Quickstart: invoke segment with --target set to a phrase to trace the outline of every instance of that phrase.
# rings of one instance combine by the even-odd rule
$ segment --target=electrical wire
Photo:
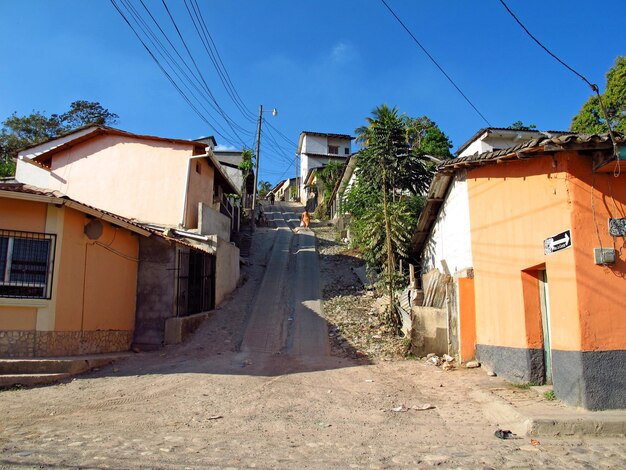
[[[211,99],[217,108],[217,109],[233,132],[241,142],[243,144],[245,143],[234,128],[232,119],[230,118],[216,100],[196,62],[178,26],[169,9],[165,0],[161,1],[178,35],[185,49],[204,84],[207,91]]]
[[[209,31],[199,6],[195,0],[190,0],[191,11],[187,2],[189,1],[185,0],[185,6],[204,47],[219,77],[221,82],[230,98],[245,118],[251,122],[256,122],[255,116],[246,106],[233,83],[227,70],[223,62],[213,39]]]
[[[111,3],[115,8],[130,28],[144,48],[157,65],[162,72],[181,96],[198,116],[202,120],[220,136],[225,138],[216,128],[215,124],[209,121],[207,117],[201,113],[190,99],[171,76],[142,38],[116,2],[116,0],[110,0]]]
[[[152,44],[158,53],[167,63],[174,74],[186,89],[197,102],[198,106],[202,108],[208,115],[212,117],[210,112],[201,102],[199,98],[203,99],[213,110],[219,114],[219,110],[197,85],[198,83],[202,88],[202,83],[195,75],[185,60],[180,54],[165,32],[160,26],[158,22],[147,8],[142,0],[140,1],[157,27],[195,80],[195,83],[183,69],[178,61],[173,57],[154,32],[142,17],[140,13],[134,8],[130,0],[118,0],[124,5],[140,28],[144,34]],[[213,123],[211,127],[221,130],[220,136],[232,141],[237,139],[231,136],[223,126],[218,123]],[[196,90],[197,94],[189,87],[189,83]]]
[[[383,4],[395,18],[397,21],[426,55],[448,80],[461,95],[465,100],[487,124],[489,127],[493,127],[490,123],[460,88],[454,81],[445,71],[443,68],[434,58],[418,40],[387,3],[385,0],[380,0]]]
[[[595,84],[591,83],[587,78],[578,72],[554,54],[534,36],[511,10],[503,0],[498,0],[512,17],[534,42],[538,45],[547,53],[574,74],[584,81],[592,90],[596,95],[600,105],[612,143],[613,147],[614,156],[617,162],[614,172],[615,177],[620,176],[621,170],[619,155],[619,151],[612,127],[611,125],[599,91],[599,87]]]
[[[191,60],[195,66],[200,78],[196,75],[187,62],[182,56],[167,34],[142,0],[140,2],[178,59],[174,57],[152,28],[146,22],[140,13],[135,9],[130,0],[110,0],[113,5],[162,72],[195,113],[218,135],[226,141],[239,141],[245,146],[245,141],[239,133],[245,132],[252,136],[251,131],[247,131],[230,118],[212,93],[200,71],[198,66],[172,16],[170,17],[177,30]],[[226,123],[231,130],[235,138],[218,123],[212,120],[211,112],[200,102],[199,98],[205,101]],[[152,45],[151,48],[142,37],[138,29]],[[128,15],[122,10],[122,4],[127,11]],[[136,23],[137,29],[131,22],[131,18]],[[164,63],[159,60],[157,54],[163,59]],[[166,70],[166,64],[170,71]],[[239,128],[239,132],[234,128]]]

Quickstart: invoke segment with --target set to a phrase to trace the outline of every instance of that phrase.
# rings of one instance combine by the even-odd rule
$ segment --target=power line
[[[145,49],[157,65],[162,72],[181,96],[198,116],[208,125],[212,128],[222,137],[225,137],[217,131],[214,124],[208,120],[208,118],[200,112],[163,66],[158,59],[143,40],[137,31],[130,22],[129,20],[117,4],[115,0],[109,0],[130,28]]]
[[[209,31],[199,6],[195,0],[189,2],[191,5],[191,11],[186,0],[185,1],[185,6],[190,17],[205,49],[216,71],[221,82],[230,98],[245,118],[251,122],[256,122],[256,119],[251,111],[246,107],[237,91],[223,62],[213,39]]]
[[[492,127],[490,123],[465,94],[433,57],[417,39],[408,28],[391,8],[385,0],[380,0],[384,5],[408,34],[410,35],[413,40],[442,73],[461,95],[465,100],[487,124],[490,127]]]
[[[228,141],[238,140],[245,146],[245,142],[233,126],[237,126],[240,130],[251,134],[231,119],[213,95],[181,33],[164,1],[163,3],[175,27],[184,46],[200,77],[197,76],[180,53],[167,34],[142,0],[140,2],[178,59],[172,56],[165,44],[163,44],[155,32],[132,4],[130,0],[118,0],[121,6],[114,0],[110,0],[113,5],[162,72],[178,92],[202,120],[206,123],[222,138]],[[210,121],[211,113],[198,99],[198,95],[207,102],[211,108],[221,116],[236,137],[234,139],[220,124]],[[152,50],[132,23],[131,17],[145,37],[152,45]],[[178,81],[172,75],[155,55],[159,53]],[[122,4],[130,15],[130,19],[122,10]],[[202,113],[199,108],[203,109],[206,114]],[[180,87],[186,88],[187,93]],[[189,70],[188,74],[184,69]]]
[[[203,120],[213,128],[218,135],[228,140],[235,140],[222,126],[217,123],[210,122],[206,116],[212,116],[210,112],[199,100],[197,96],[187,83],[188,81],[194,89],[199,93],[200,97],[204,98],[210,106],[217,110],[193,81],[189,77],[182,68],[178,62],[172,56],[140,14],[133,6],[130,0],[120,0],[148,40],[152,43],[158,54],[164,59],[178,79],[197,103],[207,114],[202,116]],[[139,34],[129,21],[125,14],[118,7],[118,11],[153,58],[161,70],[165,73],[165,69],[149,47],[141,38]],[[184,92],[171,76],[168,72],[166,75],[175,87],[184,97],[189,104],[191,100]],[[163,34],[179,57],[180,55],[158,23],[153,19]],[[197,81],[197,78],[181,56],[181,59],[187,68]],[[181,77],[181,73],[186,78],[187,82]],[[218,130],[218,128],[222,130],[222,134]]]
[[[511,10],[503,0],[499,0],[507,11],[527,34],[530,38],[552,57],[577,76],[582,79],[585,83],[589,85],[592,90],[596,95],[608,129],[609,135],[611,139],[613,147],[614,155],[618,163],[616,176],[619,173],[620,163],[618,155],[619,153],[617,144],[612,127],[611,125],[597,85],[592,83],[585,77],[572,68],[553,53],[545,46],[531,33]]]
[[[218,103],[210,89],[191,52],[170,11],[165,0],[161,1],[178,35],[185,49],[204,84],[207,91],[211,99],[217,107],[217,109],[233,132],[241,142],[242,144],[246,144],[234,128],[232,120]]]

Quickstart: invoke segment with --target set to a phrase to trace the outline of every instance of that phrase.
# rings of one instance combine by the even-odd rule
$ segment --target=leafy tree
[[[416,118],[406,118],[407,130],[407,139],[412,149],[422,153],[442,159],[452,158],[451,152],[452,144],[450,140],[439,128],[436,123],[426,116]]]
[[[609,122],[613,130],[626,133],[626,56],[619,56],[616,59],[615,65],[606,73],[606,87],[601,96]],[[591,134],[604,133],[608,131],[608,126],[597,96],[593,94],[583,105],[578,114],[573,117],[570,129],[575,132]]]
[[[58,136],[82,126],[93,124],[102,124],[111,125],[117,122],[118,116],[105,108],[99,103],[80,100],[71,103],[69,110],[62,114],[53,114],[48,117],[44,113],[36,111],[26,116],[18,116],[15,112],[2,122],[2,128],[0,132],[0,155],[4,160],[6,164],[10,159],[14,159],[20,149],[35,145]]]
[[[534,124],[525,125],[522,121],[518,120],[513,123],[507,127],[507,129],[516,130],[534,130],[538,127]]]
[[[0,158],[0,177],[9,177],[15,174],[15,166],[16,168],[15,162],[7,158],[8,159],[2,158]]]
[[[411,182],[412,170],[417,170],[417,173],[425,173],[424,167],[414,167],[415,159],[406,137],[406,120],[398,112],[397,108],[390,108],[384,104],[373,110],[371,118],[366,118],[368,126],[357,129],[358,141],[366,143],[366,148],[359,153],[359,178],[363,178],[363,182],[368,183],[380,188],[382,195],[382,221],[384,221],[384,231],[378,232],[384,234],[386,256],[382,259],[379,252],[373,251],[373,244],[377,245],[377,238],[371,239],[366,246],[371,262],[383,268],[389,297],[389,303],[385,320],[393,327],[398,329],[401,321],[394,300],[394,292],[395,260],[397,255],[403,256],[402,252],[394,251],[394,239],[398,238],[392,218],[393,210],[390,206],[389,196],[395,190],[396,176],[401,187]],[[380,211],[374,210],[364,218],[365,225],[374,230],[365,230],[372,237],[376,227],[375,221],[380,220]],[[418,185],[421,178],[417,178]]]
[[[259,198],[264,198],[272,188],[272,184],[267,181],[259,181],[258,186],[258,190]]]
[[[423,195],[430,185],[435,164],[433,160],[451,158],[450,149],[452,145],[449,138],[439,129],[435,122],[426,117],[410,118],[400,114],[397,109],[383,105],[374,109],[371,117],[366,118],[367,125],[356,129],[357,141],[365,146],[357,155],[356,181],[344,199],[344,207],[353,217],[351,228],[356,243],[362,250],[369,268],[381,272],[390,301],[384,320],[393,327],[399,328],[400,320],[394,297],[395,287],[399,281],[395,268],[396,260],[409,257],[410,241],[413,228],[423,205]]]
[[[337,182],[341,175],[344,165],[337,161],[329,161],[326,165],[317,172],[317,183],[318,189],[323,195],[321,203],[316,207],[316,218],[326,218],[328,215],[330,204],[330,198]]]
[[[119,116],[103,107],[99,102],[91,102],[84,100],[78,100],[70,104],[70,110],[60,116],[61,122],[65,130],[70,130],[87,125],[93,124],[104,125],[112,125],[118,122]]]

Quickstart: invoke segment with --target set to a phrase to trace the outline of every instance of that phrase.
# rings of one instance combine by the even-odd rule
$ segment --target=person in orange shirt
[[[305,228],[309,228],[310,222],[310,214],[306,210],[302,213],[301,218],[301,226],[303,226]]]

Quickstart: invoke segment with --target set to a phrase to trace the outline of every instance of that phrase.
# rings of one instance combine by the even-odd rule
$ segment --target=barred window
[[[54,258],[56,235],[39,233],[0,230],[0,297],[19,298],[32,298],[49,299],[51,295],[52,274]]]

